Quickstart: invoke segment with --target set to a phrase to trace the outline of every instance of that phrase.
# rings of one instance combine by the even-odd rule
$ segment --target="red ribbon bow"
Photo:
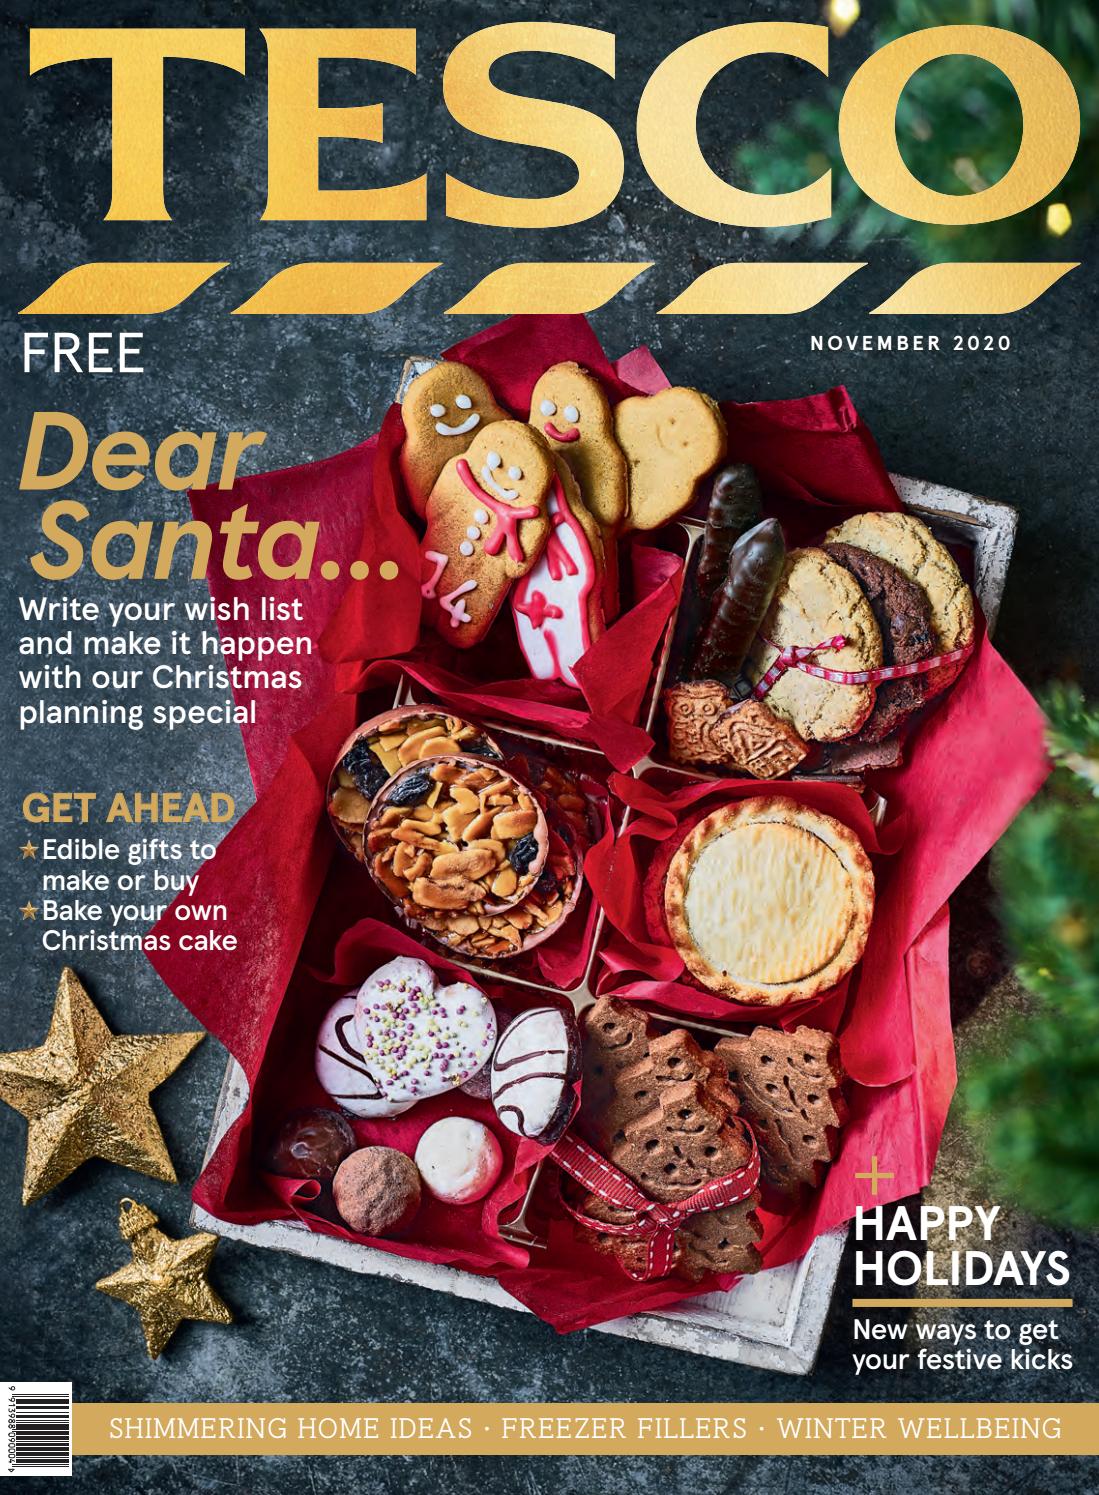
[[[812,645],[791,645],[781,648],[760,634],[763,644],[778,651],[777,656],[756,685],[753,694],[762,700],[787,670],[793,668],[816,678],[843,684],[873,684],[928,673],[941,667],[967,659],[974,651],[975,643],[913,663],[847,671],[832,669],[810,662],[816,653],[841,650],[847,642],[843,635]]]
[[[691,1216],[725,1207],[747,1198],[757,1187],[761,1163],[753,1134],[740,1117],[730,1117],[730,1125],[739,1125],[751,1149],[749,1161],[732,1173],[712,1181],[686,1199],[668,1204],[648,1198],[635,1182],[573,1133],[565,1133],[550,1156],[553,1161],[587,1190],[615,1207],[634,1213],[632,1221],[613,1225],[586,1215],[563,1200],[567,1209],[579,1223],[600,1234],[649,1241],[646,1265],[640,1272],[622,1264],[629,1275],[638,1282],[667,1276],[674,1264],[676,1232]]]

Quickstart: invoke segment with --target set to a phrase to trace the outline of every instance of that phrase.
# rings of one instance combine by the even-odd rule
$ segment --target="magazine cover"
[[[1090,0],[777,0],[706,5],[183,4],[45,0],[11,7],[4,31],[4,844],[0,848],[8,952],[0,1028],[0,1474],[147,1490],[618,1491],[1080,1490],[1097,1477],[1095,1294],[1099,1216],[1099,640],[1095,252],[1099,203],[1099,15]]]

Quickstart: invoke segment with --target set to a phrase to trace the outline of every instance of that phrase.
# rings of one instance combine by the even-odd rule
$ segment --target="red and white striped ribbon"
[[[966,659],[972,654],[975,646],[973,642],[959,649],[911,663],[879,667],[874,669],[851,671],[832,669],[810,662],[817,653],[842,649],[847,642],[844,636],[836,636],[831,639],[809,646],[789,645],[779,651],[776,658],[754,688],[753,694],[760,699],[765,697],[777,681],[791,668],[829,682],[854,685],[871,684],[923,674]],[[761,639],[766,645],[777,650],[778,646],[766,638]]]
[[[760,1160],[754,1136],[740,1117],[730,1117],[730,1124],[739,1126],[752,1149],[747,1163],[732,1173],[711,1182],[686,1199],[669,1204],[650,1199],[636,1183],[572,1132],[565,1133],[550,1156],[553,1161],[586,1189],[608,1203],[633,1214],[633,1220],[620,1224],[610,1224],[584,1214],[564,1200],[565,1206],[582,1225],[601,1234],[648,1241],[648,1256],[644,1270],[624,1269],[638,1282],[667,1276],[674,1264],[676,1231],[693,1215],[722,1208],[747,1198],[758,1187]]]

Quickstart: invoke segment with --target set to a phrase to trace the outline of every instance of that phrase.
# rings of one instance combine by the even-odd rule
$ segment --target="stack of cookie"
[[[751,1148],[734,1116],[751,1128],[759,1150],[763,1193],[776,1207],[786,1208],[805,1190],[819,1188],[847,1115],[841,1091],[845,1079],[834,1035],[802,1026],[790,1032],[763,1028],[722,1038],[709,1050],[682,1027],[661,1034],[637,1006],[603,997],[585,1014],[583,1102],[575,1125],[588,1142],[655,1201],[676,1203],[745,1164]],[[758,1271],[761,1228],[755,1213],[761,1197],[758,1192],[737,1204],[690,1217],[676,1233],[672,1272],[694,1282],[714,1273]],[[638,1273],[646,1263],[647,1243],[601,1232],[587,1224],[580,1231],[597,1250],[613,1256],[628,1270]],[[578,1215],[610,1225],[629,1223],[627,1214],[565,1179],[565,1197]]]
[[[443,361],[419,376],[409,387],[401,407],[406,432],[399,463],[412,509],[423,522],[421,591],[427,620],[449,644],[467,649],[481,642],[509,599],[518,640],[534,677],[578,686],[575,666],[601,634],[617,605],[617,543],[625,533],[655,529],[673,519],[691,505],[698,482],[722,460],[727,442],[724,422],[717,404],[695,389],[675,388],[624,400],[613,410],[599,379],[575,363],[559,363],[545,371],[533,389],[528,423],[511,419],[496,402],[485,381],[464,365]]]
[[[725,766],[756,777],[777,777],[809,759],[805,767],[847,773],[900,765],[904,728],[926,703],[954,682],[965,658],[919,673],[884,679],[877,673],[970,649],[976,635],[974,598],[949,552],[922,521],[908,513],[876,512],[857,515],[828,531],[821,545],[791,551],[786,557],[746,653],[729,660],[703,648],[695,653],[717,677],[690,679],[664,693],[670,755],[677,761]],[[808,663],[848,675],[871,675],[870,679],[836,681],[790,667],[771,683],[765,679],[783,651],[797,648]],[[742,668],[745,681],[767,692],[762,700],[738,702],[731,687]]]
[[[367,867],[377,885],[409,925],[451,949],[478,960],[498,960],[530,950],[558,932],[578,902],[583,883],[583,859],[593,836],[592,808],[583,783],[571,770],[526,751],[506,760],[500,745],[476,724],[443,708],[428,705],[399,708],[362,723],[345,743],[329,778],[329,818],[342,843]]]
[[[583,1094],[577,1126],[590,1143],[655,1201],[677,1203],[747,1164],[751,1147],[741,1130],[729,1124],[738,1108],[721,1058],[703,1050],[683,1028],[658,1037],[642,1012],[628,1004],[603,997],[588,1011],[585,1025]],[[676,1232],[672,1271],[683,1278],[696,1281],[712,1273],[754,1273],[760,1267],[757,1243],[762,1231],[755,1213],[760,1198],[756,1192],[740,1203],[690,1217]],[[615,1257],[627,1270],[642,1273],[648,1253],[647,1243],[584,1229],[597,1249]],[[602,1199],[565,1182],[566,1196],[579,1214],[611,1225],[626,1223],[628,1216]]]

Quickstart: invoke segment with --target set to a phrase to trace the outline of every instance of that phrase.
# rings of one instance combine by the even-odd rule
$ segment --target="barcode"
[[[48,1476],[71,1476],[71,1433],[72,1383],[9,1383],[2,1388],[6,1405],[7,1455],[2,1472],[7,1475]]]

